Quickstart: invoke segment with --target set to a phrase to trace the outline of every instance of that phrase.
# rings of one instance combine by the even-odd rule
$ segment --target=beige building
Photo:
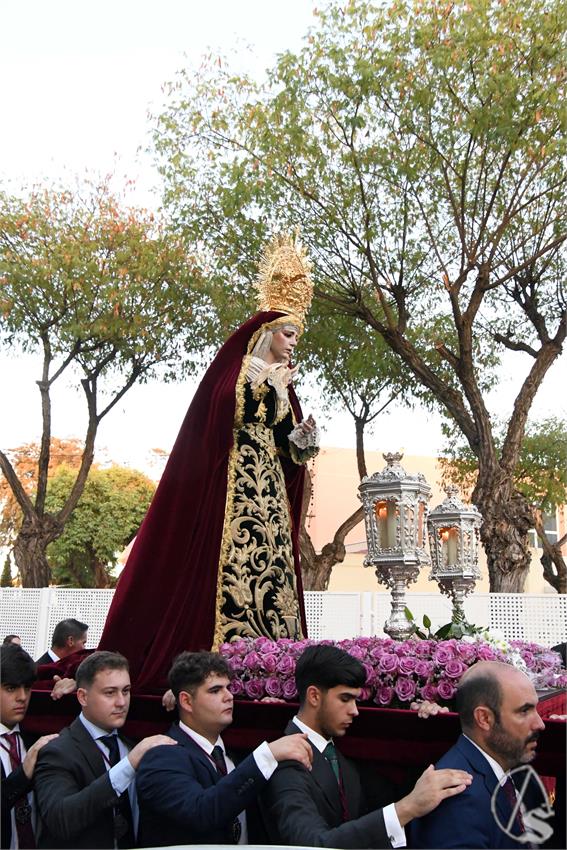
[[[361,505],[356,494],[359,482],[355,451],[351,449],[323,447],[310,468],[313,478],[313,497],[309,512],[308,528],[317,552],[326,543],[330,541],[339,525]],[[334,566],[328,590],[333,591],[348,591],[355,592],[385,590],[384,585],[378,585],[373,568],[364,568],[362,564],[366,548],[364,524],[362,521],[346,538],[347,555],[343,563]],[[441,469],[436,458],[407,455],[402,459],[401,464],[408,473],[422,472],[433,491],[428,508],[433,509],[446,498],[441,483]],[[533,548],[532,553],[532,564],[524,590],[529,593],[555,593],[554,589],[544,580],[540,562],[541,550]],[[417,582],[411,586],[410,591],[425,593],[438,591],[435,582],[428,581],[429,568],[424,567]],[[565,507],[558,511],[555,524],[551,518],[549,534],[558,540],[565,532],[566,526]],[[386,464],[380,452],[366,451],[366,458],[369,475],[382,470]],[[481,547],[480,567],[483,575],[475,589],[480,592],[488,592],[489,587],[485,555]],[[534,545],[538,542],[534,533],[533,539]]]

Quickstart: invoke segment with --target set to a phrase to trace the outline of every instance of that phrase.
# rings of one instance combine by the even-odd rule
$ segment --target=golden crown
[[[260,261],[257,279],[255,284],[258,294],[258,309],[269,311],[273,310],[291,314],[302,320],[312,301],[313,287],[311,276],[311,263],[296,232],[292,235],[287,233],[277,234],[267,246]]]

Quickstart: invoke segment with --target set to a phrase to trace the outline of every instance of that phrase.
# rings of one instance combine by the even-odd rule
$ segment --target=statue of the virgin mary
[[[135,691],[163,687],[173,657],[182,650],[210,649],[238,637],[301,638],[306,636],[298,544],[305,462],[317,453],[317,429],[311,417],[304,421],[293,386],[292,356],[312,294],[309,262],[297,238],[278,235],[268,247],[261,262],[257,284],[260,310],[229,337],[205,373],[189,408],[157,490],[118,584],[98,649],[119,650],[129,659]]]

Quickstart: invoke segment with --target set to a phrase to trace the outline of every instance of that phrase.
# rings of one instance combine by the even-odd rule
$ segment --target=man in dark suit
[[[169,683],[178,704],[180,722],[168,732],[178,743],[177,747],[158,747],[147,753],[142,760],[136,780],[140,810],[140,845],[145,846],[166,846],[180,844],[225,844],[254,842],[253,826],[245,810],[254,803],[280,760],[297,759],[306,770],[310,768],[311,754],[305,735],[299,733],[268,744],[264,742],[236,767],[227,754],[220,734],[232,723],[233,697],[229,689],[230,673],[226,660],[216,653],[204,652],[185,652],[176,658],[169,675]]]
[[[87,635],[88,625],[73,618],[68,618],[57,623],[53,632],[51,647],[35,662],[39,665],[43,665],[56,663],[74,653],[84,649],[87,641]]]
[[[176,744],[164,735],[152,736],[133,746],[117,733],[126,721],[130,700],[130,680],[127,660],[121,654],[109,652],[95,652],[83,661],[77,671],[77,697],[82,708],[80,716],[52,742],[42,749],[36,768],[36,797],[42,820],[38,846],[46,848],[107,848],[135,846],[137,807],[133,780],[142,756],[152,747]]]
[[[24,719],[30,701],[31,687],[36,677],[36,665],[26,651],[18,644],[7,643],[0,646],[0,758],[1,780],[1,848],[29,848],[35,846],[36,816],[32,791],[37,756],[42,747],[57,736],[51,734],[35,741],[20,730],[20,724]]]
[[[361,663],[339,648],[326,645],[315,645],[304,650],[297,663],[296,680],[300,703],[299,713],[286,728],[287,735],[302,731],[307,734],[313,755],[312,771],[307,771],[300,765],[290,762],[282,763],[274,774],[262,798],[262,808],[272,843],[343,848],[378,848],[401,847],[406,845],[404,827],[412,819],[430,810],[446,797],[463,792],[471,776],[460,770],[434,770],[431,765],[422,775],[409,795],[381,809],[368,811],[356,768],[334,748],[333,737],[343,736],[358,713],[356,701],[367,676]]]
[[[419,848],[511,848],[526,846],[525,823],[518,794],[509,771],[521,765],[527,765],[535,758],[537,739],[544,724],[537,711],[538,697],[529,678],[511,665],[498,662],[478,662],[462,676],[457,692],[457,707],[463,733],[452,748],[438,762],[438,766],[458,768],[469,771],[474,777],[472,784],[458,797],[445,800],[436,810],[411,825],[412,846]],[[542,819],[548,817],[542,808]],[[534,793],[527,783],[532,799]],[[543,803],[541,797],[534,805]]]

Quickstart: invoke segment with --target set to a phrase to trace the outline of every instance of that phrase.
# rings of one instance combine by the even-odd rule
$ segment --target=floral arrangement
[[[479,635],[439,640],[434,639],[397,641],[387,638],[367,637],[338,641],[320,641],[343,649],[362,662],[367,674],[366,684],[361,695],[361,701],[383,707],[408,707],[414,699],[425,699],[451,706],[458,681],[467,668],[479,660],[497,660],[510,663],[526,672],[538,688],[567,687],[567,674],[557,653],[536,644],[519,640],[506,641],[499,635],[485,631]],[[231,689],[234,696],[255,700],[270,697],[293,701],[297,696],[294,677],[296,661],[306,647],[318,642],[309,640],[295,641],[287,639],[273,640],[259,638],[237,640],[220,646],[220,652],[227,660],[233,674]]]

